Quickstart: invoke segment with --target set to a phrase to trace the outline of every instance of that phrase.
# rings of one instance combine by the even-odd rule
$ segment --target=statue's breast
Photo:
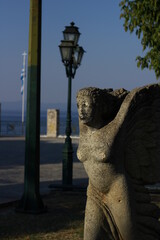
[[[93,133],[87,136],[81,136],[80,138],[77,154],[78,159],[82,162],[89,161],[103,162],[107,162],[108,161],[109,153],[109,144],[106,136],[104,135],[103,137],[98,134]]]

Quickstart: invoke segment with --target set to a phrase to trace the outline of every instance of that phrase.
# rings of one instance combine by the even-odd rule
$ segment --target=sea
[[[17,111],[7,110],[1,112],[0,121],[0,136],[21,136],[25,135],[25,132],[26,120],[22,126],[22,115],[21,111]],[[79,132],[78,113],[75,111],[74,110],[71,114],[71,120],[72,136],[79,136]],[[65,136],[66,122],[66,111],[60,111],[59,114],[59,136]],[[41,111],[40,118],[40,135],[46,135],[47,133],[47,111]],[[26,116],[24,116],[24,119],[26,119]]]

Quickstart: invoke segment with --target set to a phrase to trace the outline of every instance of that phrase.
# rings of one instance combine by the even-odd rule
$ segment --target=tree
[[[160,76],[160,1],[158,0],[124,0],[120,2],[121,12],[120,18],[124,18],[124,27],[125,31],[130,31],[130,33],[134,32],[141,41],[142,47],[143,47],[144,55],[143,57],[139,56],[136,58],[138,67],[141,67],[141,69],[147,68],[152,69],[155,71],[156,78],[158,79]]]

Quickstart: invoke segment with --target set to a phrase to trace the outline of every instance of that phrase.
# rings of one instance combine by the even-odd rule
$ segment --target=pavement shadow
[[[15,184],[14,181],[5,181],[4,186],[3,183],[0,185],[0,203],[1,207],[7,203],[12,203],[10,202],[15,201],[20,200],[24,191],[24,183],[19,183]],[[58,191],[63,190],[62,181],[63,180],[51,180],[49,181],[40,181],[40,193],[43,197],[43,195],[47,195],[52,191]],[[73,179],[73,191],[86,190],[88,183],[88,178],[75,178],[77,179]]]
[[[8,167],[8,168],[12,168],[14,166],[20,165],[18,166],[24,165],[24,161],[25,147],[25,141],[23,140],[2,140],[1,138],[0,145],[0,169]]]
[[[0,169],[12,168],[15,166],[24,166],[25,156],[25,140],[15,140],[17,139],[11,140],[2,140],[1,138],[0,143]],[[62,153],[64,145],[64,140],[62,139],[58,139],[58,142],[50,141],[44,140],[46,141],[40,141],[40,164],[48,164],[61,163],[62,161]],[[76,154],[78,146],[78,143],[73,143],[73,162],[77,162],[79,161],[77,158]]]
[[[40,149],[40,163],[43,164],[48,164],[61,163],[63,158],[63,153],[64,143],[55,143],[45,142],[41,142]],[[78,146],[79,145],[74,143],[72,144],[73,148],[73,162],[79,162],[79,160],[77,158],[76,154]]]

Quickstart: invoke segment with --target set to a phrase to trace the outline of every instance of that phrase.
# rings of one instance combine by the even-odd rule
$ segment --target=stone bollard
[[[59,110],[55,109],[48,109],[47,112],[47,137],[57,137],[59,133]]]

